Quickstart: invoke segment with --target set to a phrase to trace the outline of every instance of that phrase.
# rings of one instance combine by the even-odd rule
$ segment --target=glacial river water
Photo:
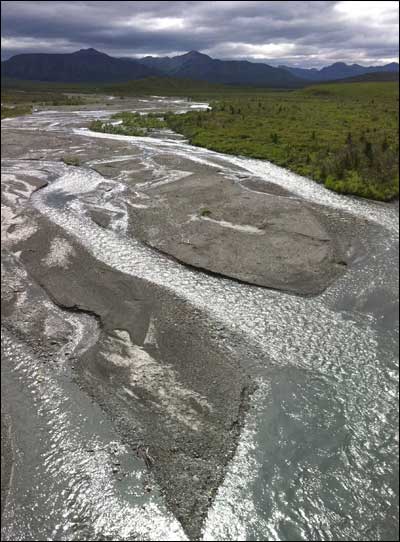
[[[161,256],[124,235],[123,221],[112,230],[95,228],[80,212],[79,198],[99,184],[99,175],[87,169],[66,167],[46,156],[33,169],[44,165],[56,175],[55,181],[32,197],[32,205],[73,236],[99,260],[119,270],[168,288],[209,313],[209,317],[228,326],[246,341],[257,346],[264,355],[246,367],[258,384],[239,444],[203,527],[203,540],[398,540],[398,205],[375,203],[337,195],[311,181],[267,162],[225,155],[193,147],[182,139],[165,134],[156,139],[91,133],[84,126],[83,120],[110,115],[103,111],[70,112],[42,111],[24,119],[2,121],[3,138],[9,129],[63,130],[88,138],[105,138],[126,141],[150,163],[160,151],[212,166],[233,177],[243,170],[292,191],[293,195],[324,205],[342,222],[358,216],[355,255],[348,271],[319,297],[304,298],[198,273]],[[38,382],[35,359],[4,333],[5,398],[16,421],[17,443],[14,483],[3,520],[2,540],[42,539],[67,540],[81,539],[160,540],[187,539],[178,521],[167,511],[160,495],[143,496],[138,488],[144,470],[139,461],[130,457],[108,419],[61,371],[57,376],[45,368]],[[106,468],[117,450],[130,477],[120,485],[113,483]],[[60,189],[75,197],[75,204],[64,208],[50,207],[48,195]],[[26,168],[26,161],[4,159],[3,172],[6,181]],[[138,103],[137,110],[148,111],[160,97]],[[168,182],[169,172],[163,169],[163,181]],[[187,104],[177,101],[175,107],[185,109]],[[100,451],[94,455],[86,451],[93,448]],[[87,482],[88,478],[97,480],[96,486]]]

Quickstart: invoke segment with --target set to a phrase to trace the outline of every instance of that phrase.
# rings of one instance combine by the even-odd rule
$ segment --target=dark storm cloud
[[[71,52],[80,48],[93,47],[115,56],[163,55],[180,53],[196,49],[220,58],[244,58],[255,61],[264,61],[273,64],[288,63],[293,65],[318,66],[339,60],[350,62],[373,63],[388,62],[398,57],[398,2],[273,1],[199,2],[195,1],[165,2],[108,2],[84,1],[64,2],[60,1],[28,2],[11,1],[2,3],[2,58],[24,52]]]

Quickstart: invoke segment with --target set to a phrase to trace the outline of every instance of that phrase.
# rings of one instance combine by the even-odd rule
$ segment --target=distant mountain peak
[[[282,66],[282,68],[287,70],[294,75],[308,81],[328,81],[339,80],[347,78],[360,76],[368,73],[387,72],[398,72],[399,67],[397,63],[392,63],[381,66],[364,66],[354,63],[350,65],[343,62],[335,62],[335,63],[317,70],[293,67]]]
[[[100,52],[93,48],[89,48],[85,49],[81,49],[72,54],[76,54],[88,56],[108,56],[104,53]]]
[[[19,79],[43,81],[78,82],[120,82],[153,76],[160,74],[155,70],[147,67],[139,63],[111,57],[92,48],[88,48],[70,53],[53,54],[49,53],[17,55],[2,63],[2,75]]]
[[[181,56],[188,58],[212,58],[208,56],[195,50],[192,50]]]

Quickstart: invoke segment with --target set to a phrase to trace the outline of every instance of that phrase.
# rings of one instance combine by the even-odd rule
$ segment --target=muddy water
[[[91,156],[84,168],[65,167],[43,147],[40,159],[29,162],[29,155],[4,162],[5,180],[33,168],[52,174],[54,181],[31,198],[32,205],[86,248],[98,260],[123,273],[148,281],[191,303],[260,353],[242,362],[258,385],[235,455],[203,525],[203,540],[396,540],[398,536],[398,281],[398,207],[337,196],[308,180],[265,162],[224,155],[192,147],[167,133],[155,138],[132,138],[87,132],[85,120],[110,115],[106,107],[98,111],[39,112],[30,117],[5,121],[3,130],[32,130],[73,134],[79,138],[82,155],[99,139],[125,145],[116,161],[134,157],[160,172],[155,183],[177,180],[177,169],[159,163],[160,154],[187,161],[195,169],[206,165],[239,181],[246,174],[256,175],[260,182],[273,183],[299,197],[325,206],[347,231],[351,226],[354,235],[352,263],[347,273],[321,295],[307,299],[205,275],[163,258],[126,235],[127,217],[123,188],[130,171],[123,171],[108,200],[95,193],[105,178],[86,166],[110,163],[110,157]],[[181,526],[166,508],[157,488],[145,495],[139,488],[146,467],[126,450],[109,419],[70,378],[67,366],[57,372],[36,360],[27,346],[4,334],[4,397],[16,437],[11,489],[3,520],[3,539],[163,539],[186,539]],[[114,210],[114,218],[109,228],[100,228],[87,216],[87,206]],[[152,100],[136,103],[134,110],[185,109],[187,103]],[[85,335],[85,322],[71,321],[71,326]]]

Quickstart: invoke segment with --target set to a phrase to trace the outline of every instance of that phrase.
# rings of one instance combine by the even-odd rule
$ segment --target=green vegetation
[[[144,116],[131,113],[117,114],[112,120],[123,120],[119,123],[96,121],[89,127],[98,131],[127,135],[149,135],[153,130],[168,127],[186,136],[192,144],[222,152],[264,159],[311,178],[335,191],[385,201],[398,196],[398,86],[396,82],[369,82],[321,84],[294,91],[285,91],[217,85],[195,81],[153,77],[127,83],[100,85],[27,82],[6,80],[6,87],[2,86],[2,117],[27,113],[34,104],[57,105],[80,105],[83,99],[79,96],[67,96],[63,93],[87,93],[115,95],[121,97],[157,95],[168,96],[183,96],[211,102],[212,111],[192,111],[181,115],[165,114],[162,120],[159,114]],[[25,108],[20,113],[16,107],[9,111],[11,105]]]
[[[337,192],[385,201],[392,199],[399,194],[398,169],[398,86],[394,83],[366,83],[320,85],[293,92],[271,92],[257,95],[223,97],[212,103],[212,111],[199,112],[195,111],[179,115],[167,114],[165,118],[169,127],[189,138],[192,144],[222,152],[269,160],[274,163],[311,178]]]
[[[98,120],[92,122],[89,126],[90,129],[99,132],[135,136],[143,136],[150,135],[152,131],[162,129],[167,127],[166,122],[160,116],[160,114],[156,114],[141,115],[138,113],[123,112],[115,114],[111,118],[111,122],[106,122]],[[116,125],[115,121],[121,122]]]
[[[1,93],[1,118],[12,117],[29,114],[32,112],[32,108],[36,106],[58,106],[65,105],[69,106],[82,105],[88,102],[79,96],[69,95],[59,92],[35,89],[35,84],[32,88],[27,88],[24,90],[17,88],[10,89],[2,86]]]
[[[80,165],[80,161],[79,157],[73,156],[64,156],[62,159],[63,162],[67,165],[75,166],[79,166]]]
[[[63,93],[40,91],[25,91],[2,89],[1,98],[2,104],[30,104],[46,106],[47,105],[55,106],[64,105],[82,105],[88,102],[87,101],[78,96],[70,96]]]
[[[102,92],[121,96],[147,96],[151,95],[162,96],[185,97],[196,99],[207,99],[218,98],[222,96],[244,96],[272,92],[269,88],[262,88],[214,84],[203,81],[197,81],[186,79],[178,79],[171,77],[150,77],[145,79],[132,81],[125,83],[106,85],[102,87]]]
[[[349,77],[335,82],[345,83],[364,82],[378,82],[399,81],[399,72],[371,72],[373,73],[368,73],[356,76]]]
[[[23,105],[13,106],[7,107],[1,106],[1,119],[20,116],[24,115],[29,114],[33,111],[31,106],[26,104],[21,104]]]
[[[26,81],[7,78],[2,79],[2,95],[5,90],[14,92],[21,91],[29,93],[67,93],[104,94],[122,97],[155,95],[160,96],[189,97],[195,99],[209,99],[213,97],[230,96],[242,96],[273,92],[267,88],[263,88],[223,85],[185,79],[178,79],[171,77],[150,77],[123,83],[67,83],[45,82]]]
[[[78,96],[68,96],[65,94],[53,92],[39,92],[13,91],[4,90],[3,88],[1,95],[1,102],[4,104],[25,104],[27,103],[37,105],[83,105],[87,102]]]

